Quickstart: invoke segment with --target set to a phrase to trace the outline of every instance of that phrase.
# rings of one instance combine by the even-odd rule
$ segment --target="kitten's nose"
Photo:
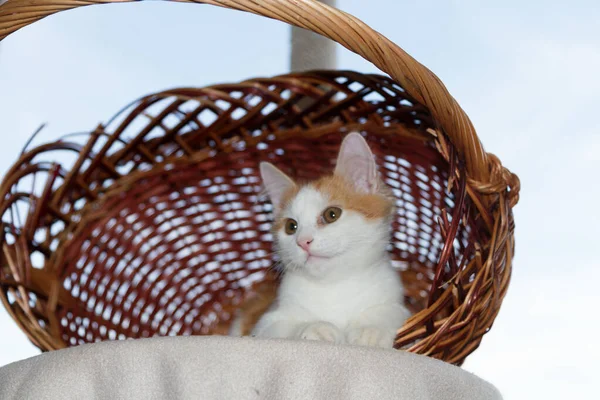
[[[304,250],[308,252],[310,243],[312,243],[313,239],[314,238],[309,238],[303,237],[305,238],[299,238],[297,241],[298,246],[299,246]]]

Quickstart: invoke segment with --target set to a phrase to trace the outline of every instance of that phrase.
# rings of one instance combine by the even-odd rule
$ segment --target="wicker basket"
[[[384,177],[396,195],[398,209],[390,251],[407,287],[406,303],[414,314],[397,334],[396,347],[460,364],[478,345],[496,317],[509,282],[514,245],[512,208],[518,200],[519,179],[501,166],[498,159],[484,151],[469,120],[436,76],[386,39],[351,16],[311,0],[226,0],[198,1],[248,11],[306,28],[331,38],[374,63],[393,78],[349,72],[316,71],[194,89],[184,88],[153,94],[140,99],[88,135],[64,138],[25,152],[7,174],[1,186],[2,246],[0,269],[0,297],[8,311],[36,346],[46,351],[93,341],[166,335],[217,334],[228,323],[235,308],[262,285],[276,285],[270,232],[271,206],[257,196],[261,189],[257,165],[267,159],[297,178],[316,178],[330,169],[344,133],[354,130],[364,132]],[[49,14],[83,5],[112,1],[56,1],[10,0],[0,8],[0,38]]]

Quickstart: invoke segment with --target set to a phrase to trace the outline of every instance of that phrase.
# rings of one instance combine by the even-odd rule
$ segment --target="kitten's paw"
[[[374,327],[363,327],[357,328],[348,331],[347,336],[348,343],[361,346],[388,348],[392,348],[395,338],[395,332],[381,329]]]
[[[300,330],[298,337],[302,339],[309,340],[314,340],[330,342],[339,344],[343,342],[344,337],[342,332],[334,325],[330,323],[326,322],[317,322],[315,323],[309,324]]]

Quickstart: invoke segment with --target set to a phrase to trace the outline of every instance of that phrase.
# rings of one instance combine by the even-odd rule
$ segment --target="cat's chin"
[[[304,273],[313,278],[320,279],[324,278],[330,275],[335,267],[334,263],[330,262],[336,257],[314,256],[308,256],[305,261],[302,269]]]
[[[290,261],[287,265],[291,266],[290,270],[296,273],[318,279],[328,277],[336,268],[336,264],[339,260],[339,254],[327,255],[309,255],[304,253],[303,257],[294,261]]]
[[[329,260],[333,257],[322,256],[310,255],[306,258],[305,264],[313,263],[318,262],[324,262]]]

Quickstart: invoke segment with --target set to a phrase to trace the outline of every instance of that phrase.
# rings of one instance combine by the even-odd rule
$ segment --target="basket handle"
[[[471,121],[437,76],[388,39],[372,29],[360,20],[349,14],[314,0],[172,0],[181,2],[204,3],[244,11],[274,19],[320,34],[338,43],[369,61],[396,80],[416,101],[428,107],[432,115],[447,135],[460,155],[465,159],[467,171],[472,185],[484,188],[494,187],[503,191],[508,187],[518,188],[516,177],[500,165],[497,157],[489,157],[478,138]],[[135,0],[9,0],[0,7],[0,40],[19,29],[56,12],[87,5],[108,3],[129,2]]]

